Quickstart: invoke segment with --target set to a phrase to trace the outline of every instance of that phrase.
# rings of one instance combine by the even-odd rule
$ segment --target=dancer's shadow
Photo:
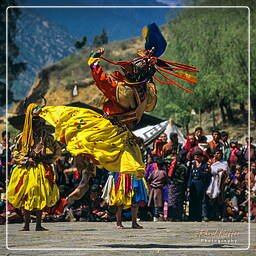
[[[85,232],[88,231],[86,232],[93,231],[99,231],[96,229],[63,229],[65,230],[62,229],[61,231],[76,232]]]
[[[235,248],[235,247],[231,245],[221,244],[206,245],[202,246],[194,245],[171,245],[153,244],[128,244],[130,245],[124,244],[106,244],[102,245],[97,245],[101,247],[120,248],[136,248],[140,249],[147,248],[153,248],[157,249],[168,248],[172,248],[176,249],[183,248],[221,248]]]

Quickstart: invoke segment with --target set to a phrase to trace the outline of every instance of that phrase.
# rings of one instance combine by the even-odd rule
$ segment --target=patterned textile
[[[17,165],[13,170],[8,188],[8,201],[16,208],[23,208],[28,211],[35,210],[41,210],[47,206],[50,207],[54,206],[59,199],[59,191],[54,179],[53,171],[49,169],[49,166],[45,167],[41,162],[35,166],[23,167],[21,165]]]
[[[134,173],[138,179],[144,177],[144,170],[145,166],[142,160],[140,149],[133,135],[125,125],[115,125],[101,115],[91,110],[73,107],[59,106],[50,106],[48,107],[44,107],[40,115],[45,120],[55,127],[55,139],[67,145],[67,149],[72,155],[85,154],[94,163],[100,167],[112,172]]]

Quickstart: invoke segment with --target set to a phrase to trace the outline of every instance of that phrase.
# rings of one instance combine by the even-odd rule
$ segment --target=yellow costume
[[[139,178],[143,177],[145,165],[144,165],[139,147],[134,136],[126,126],[120,123],[116,124],[112,124],[111,121],[105,118],[101,115],[91,110],[73,107],[61,106],[49,106],[43,108],[39,115],[49,123],[55,127],[55,139],[67,145],[67,150],[74,155],[84,154],[95,164],[112,172],[133,173]]]
[[[56,141],[54,141],[53,137],[48,134],[42,129],[33,133],[32,127],[33,109],[37,106],[34,104],[30,104],[27,109],[25,122],[22,135],[17,142],[14,153],[14,158],[17,164],[15,168],[13,169],[8,187],[8,201],[16,208],[23,208],[28,211],[35,210],[41,210],[47,206],[50,207],[55,205],[59,198],[59,191],[55,181],[54,174],[50,163],[55,160],[60,152],[60,147]],[[33,162],[29,162],[28,158],[33,159]],[[51,162],[49,160],[51,154]]]
[[[111,206],[122,206],[124,209],[133,206],[146,204],[148,200],[148,188],[146,182],[144,178],[137,180],[133,175],[121,173],[114,173],[110,174],[103,191],[105,191],[103,197],[107,202]],[[109,182],[111,183],[109,187]]]

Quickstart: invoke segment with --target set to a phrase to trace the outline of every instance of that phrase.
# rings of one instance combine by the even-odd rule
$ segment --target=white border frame
[[[201,9],[210,8],[222,9],[231,8],[240,8],[248,10],[248,135],[250,138],[250,111],[251,113],[250,104],[250,70],[251,72],[250,63],[251,63],[250,56],[250,24],[251,26],[250,17],[250,8],[247,6],[8,6],[6,9],[6,130],[8,133],[8,10],[12,8],[56,8],[60,9],[71,8],[158,8],[173,8],[184,9],[197,8]],[[251,228],[250,226],[251,222],[249,217],[248,224],[248,246],[245,248],[187,248],[157,248],[159,247],[151,248],[128,248],[124,247],[118,248],[10,248],[8,245],[8,224],[6,221],[6,249],[13,251],[72,251],[120,251],[124,250],[133,251],[158,251],[207,251],[240,251],[249,250],[251,245]],[[248,195],[248,213],[250,217],[250,192]],[[8,201],[8,194],[7,192],[8,182],[6,182],[6,201]],[[8,181],[8,171],[6,171],[6,181]],[[249,188],[250,186],[250,175],[249,177]],[[7,215],[7,206],[6,208],[6,217]],[[250,167],[250,160],[249,162],[249,169]]]

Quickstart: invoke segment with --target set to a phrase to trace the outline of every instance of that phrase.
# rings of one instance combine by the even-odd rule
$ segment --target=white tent
[[[145,145],[147,145],[154,141],[154,140],[158,138],[161,133],[166,133],[169,141],[169,136],[171,132],[174,132],[178,134],[179,143],[185,144],[186,138],[185,140],[184,136],[177,126],[176,126],[174,122],[170,121],[165,121],[153,126],[147,126],[137,130],[133,131],[133,132],[137,137],[141,137],[144,141]]]
[[[141,137],[146,145],[150,144],[152,141],[158,138],[160,134],[164,132],[168,124],[168,121],[164,121],[158,124],[153,126],[154,125],[144,127],[140,129],[133,131],[133,132],[137,137]]]
[[[171,120],[168,123],[168,124],[164,132],[165,133],[167,134],[168,142],[170,141],[169,135],[171,134],[169,133],[177,133],[178,135],[178,139],[179,143],[180,143],[184,145],[186,141],[186,140],[183,134],[179,129],[175,123]]]

